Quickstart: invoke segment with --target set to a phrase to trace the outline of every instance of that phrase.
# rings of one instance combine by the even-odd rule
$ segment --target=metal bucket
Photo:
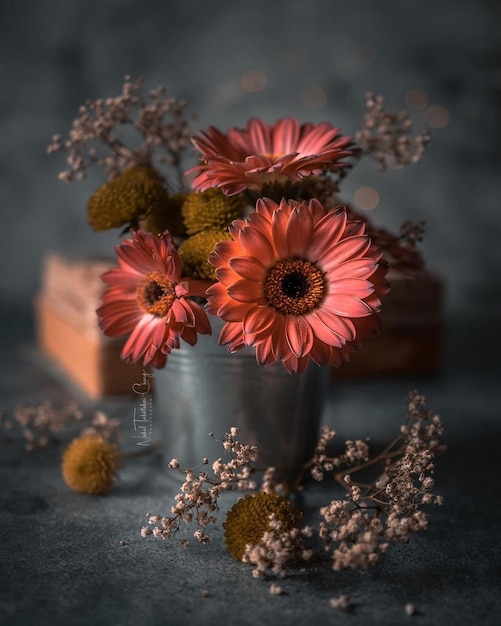
[[[326,403],[329,369],[311,364],[302,375],[290,375],[280,362],[266,367],[257,364],[253,348],[246,348],[232,355],[218,343],[219,329],[215,323],[213,336],[201,336],[194,348],[186,344],[169,355],[165,369],[155,371],[155,400],[152,426],[160,425],[164,457],[166,462],[176,457],[184,468],[198,466],[206,456],[210,463],[225,454],[221,444],[210,437],[208,433],[214,433],[215,439],[222,439],[233,425],[239,428],[238,438],[242,443],[258,445],[259,455],[256,465],[261,468],[272,466],[287,472],[295,471],[312,456],[317,440],[320,422]]]

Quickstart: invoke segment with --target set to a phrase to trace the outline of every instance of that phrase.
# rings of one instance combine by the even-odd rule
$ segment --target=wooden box
[[[38,341],[40,347],[70,379],[92,398],[97,398],[108,395],[133,394],[133,385],[141,382],[143,369],[142,364],[127,364],[119,357],[125,339],[107,338],[99,328],[95,311],[100,304],[100,297],[106,287],[99,276],[115,264],[111,261],[101,260],[71,260],[55,255],[50,255],[45,261],[41,291],[35,303]]]
[[[381,318],[384,326],[381,333],[364,341],[360,350],[351,353],[350,362],[343,368],[333,368],[333,378],[349,378],[404,374],[433,374],[438,372],[443,365],[445,346],[444,297],[444,285],[440,277],[431,273],[422,273],[413,277],[405,277],[400,274],[388,275],[391,291],[382,298]]]

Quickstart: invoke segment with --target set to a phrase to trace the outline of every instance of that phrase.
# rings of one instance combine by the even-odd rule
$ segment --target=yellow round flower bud
[[[183,276],[188,276],[192,278],[208,280],[216,280],[215,269],[208,261],[208,257],[218,242],[231,239],[229,232],[220,230],[211,229],[200,232],[188,238],[179,246],[178,251],[183,264]]]
[[[151,211],[141,223],[141,228],[154,234],[160,234],[167,230],[174,236],[184,236],[186,233],[186,229],[182,215],[182,208],[184,200],[186,196],[184,193],[178,193],[169,197],[167,203],[159,208]]]
[[[187,195],[182,211],[188,234],[192,235],[204,230],[212,229],[222,230],[230,225],[233,220],[242,217],[246,205],[241,195],[227,196],[217,188],[212,188],[202,192],[193,192]]]
[[[260,493],[253,495],[248,494],[237,502],[228,513],[223,525],[225,536],[225,543],[228,550],[237,560],[242,561],[247,544],[256,545],[261,541],[265,533],[270,530],[270,515],[274,515],[276,520],[281,523],[282,531],[289,531],[298,527],[301,517],[301,513],[294,509],[290,501],[276,493]]]
[[[87,206],[88,220],[94,231],[100,231],[137,223],[152,212],[160,211],[165,208],[169,200],[169,194],[160,175],[152,168],[148,166],[137,166],[127,170],[99,187],[90,198]]]
[[[63,453],[62,468],[63,479],[70,488],[80,493],[93,494],[106,494],[114,484],[119,463],[120,457],[117,447],[98,435],[81,435],[72,441]]]

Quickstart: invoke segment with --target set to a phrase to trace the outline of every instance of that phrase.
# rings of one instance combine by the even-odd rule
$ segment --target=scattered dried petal
[[[352,607],[351,603],[350,596],[345,594],[339,596],[331,598],[329,601],[330,605],[334,608],[343,611],[349,611]]]

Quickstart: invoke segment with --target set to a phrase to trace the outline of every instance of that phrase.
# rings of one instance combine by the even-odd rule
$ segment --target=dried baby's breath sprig
[[[123,439],[120,420],[117,418],[112,418],[102,411],[96,411],[91,419],[90,425],[82,431],[81,435],[97,435],[112,443],[119,445]]]
[[[212,477],[205,471],[197,470],[196,468],[180,469],[180,462],[176,459],[171,460],[169,467],[184,474],[185,480],[175,498],[176,504],[171,507],[171,516],[164,516],[147,514],[149,525],[142,528],[141,533],[143,537],[151,535],[163,539],[169,539],[179,532],[182,524],[196,523],[196,529],[193,534],[199,543],[207,543],[211,540],[205,529],[217,521],[216,513],[219,509],[218,500],[221,494],[233,490],[256,490],[257,486],[251,478],[253,471],[252,463],[257,460],[257,446],[242,444],[237,438],[238,428],[232,427],[221,442],[225,451],[232,456],[227,462],[220,458],[212,464]],[[208,459],[204,457],[202,466],[208,465]]]
[[[345,499],[335,499],[320,509],[321,520],[317,532],[334,570],[346,568],[364,568],[376,563],[393,542],[407,541],[412,533],[427,528],[428,518],[421,508],[424,504],[441,504],[442,498],[432,492],[435,458],[445,450],[439,439],[444,431],[440,418],[425,407],[426,399],[414,391],[409,394],[406,421],[397,437],[381,452],[371,454],[367,440],[347,440],[343,453],[331,457],[328,448],[336,433],[329,427],[323,426],[313,458],[306,465],[291,489],[299,489],[308,470],[316,480],[322,480],[327,474],[332,476],[346,491]],[[179,533],[182,523],[196,523],[194,537],[202,544],[210,541],[205,528],[217,521],[218,499],[221,494],[232,490],[250,492],[238,501],[228,514],[224,526],[227,548],[236,558],[252,565],[254,577],[284,576],[291,563],[298,561],[307,562],[313,557],[313,551],[305,547],[305,537],[312,537],[313,529],[309,526],[300,527],[301,514],[280,492],[280,485],[275,484],[276,468],[270,467],[264,471],[260,492],[252,476],[257,470],[253,464],[257,458],[257,447],[243,444],[237,440],[237,429],[233,427],[220,443],[233,457],[225,463],[221,458],[212,464],[213,477],[194,468],[181,471],[178,459],[173,459],[168,466],[185,474],[185,479],[169,517],[147,514],[150,523],[140,531],[143,536],[153,535],[158,538],[168,539]],[[182,539],[182,545],[188,545],[188,539]],[[208,459],[203,459],[202,465],[208,465]],[[371,473],[378,466],[379,472]]]
[[[312,476],[318,480],[334,469],[334,476],[347,492],[344,500],[334,500],[328,505],[320,509],[322,520],[319,527],[319,535],[332,559],[333,569],[338,570],[348,567],[363,568],[375,563],[388,548],[391,541],[408,541],[412,533],[427,528],[428,516],[419,508],[425,504],[442,504],[442,498],[431,491],[434,485],[434,459],[446,449],[440,442],[443,426],[438,415],[425,408],[426,399],[414,391],[409,394],[406,423],[402,426],[400,434],[381,452],[372,457],[361,458],[365,453],[365,442],[349,442],[345,453],[337,457],[328,457],[325,453],[325,444],[318,447],[311,465]],[[382,469],[372,482],[355,481],[354,476],[378,465]],[[333,439],[333,434],[330,430],[324,437],[324,441]],[[361,463],[353,464],[359,456]]]
[[[405,111],[395,113],[386,111],[383,106],[384,100],[382,96],[369,93],[366,96],[366,110],[361,131],[355,134],[356,141],[362,149],[364,155],[370,156],[376,160],[383,172],[388,166],[395,167],[401,167],[416,163],[420,160],[426,151],[426,147],[431,138],[428,131],[413,135],[412,121]]]
[[[331,607],[343,611],[349,611],[352,607],[350,596],[346,594],[343,594],[338,596],[330,598],[329,602]]]
[[[426,231],[426,219],[422,219],[414,223],[412,220],[407,220],[402,223],[400,227],[399,236],[401,240],[405,245],[413,247],[419,242],[423,242],[423,237]]]
[[[196,529],[193,534],[199,543],[207,543],[211,540],[205,529],[217,521],[216,515],[219,509],[218,499],[221,494],[232,490],[252,492],[237,502],[229,512],[224,523],[226,545],[231,554],[237,559],[254,566],[253,575],[259,577],[270,575],[283,576],[291,562],[298,559],[308,560],[312,553],[303,546],[303,537],[312,535],[311,527],[299,528],[301,513],[294,508],[289,500],[276,492],[274,482],[275,468],[268,468],[264,473],[261,492],[257,492],[258,485],[250,478],[256,470],[253,464],[257,459],[257,447],[244,444],[237,440],[238,429],[232,427],[222,441],[223,448],[233,456],[228,462],[219,457],[212,465],[213,477],[206,472],[193,469],[181,470],[178,459],[172,459],[169,464],[170,468],[185,474],[185,480],[179,492],[175,497],[176,504],[171,508],[171,516],[152,515],[148,513],[148,525],[140,529],[143,537],[151,535],[168,540],[179,532],[183,523],[196,523]],[[207,465],[209,460],[203,459],[203,465]],[[182,543],[186,546],[188,542],[183,538]]]
[[[185,110],[186,103],[167,96],[165,87],[160,86],[150,91],[147,96],[143,96],[143,79],[132,80],[126,75],[120,95],[103,99],[89,100],[80,107],[78,116],[74,120],[67,140],[56,134],[47,149],[48,153],[65,151],[69,168],[60,173],[60,178],[67,182],[86,178],[89,167],[96,165],[103,166],[108,180],[115,178],[121,172],[137,165],[166,166],[176,171],[180,187],[183,187],[182,157],[191,139]]]
[[[47,400],[38,405],[15,407],[12,413],[4,412],[0,413],[0,429],[9,433],[9,436],[15,438],[20,435],[25,441],[25,450],[32,451],[58,443],[63,432],[84,419],[84,415],[74,402],[67,403],[61,407],[57,407]]]
[[[345,452],[337,456],[333,457],[327,454],[327,448],[329,444],[336,436],[336,432],[330,427],[323,425],[320,430],[320,435],[312,459],[303,466],[303,471],[299,473],[294,488],[304,479],[304,472],[309,471],[314,479],[318,481],[323,481],[325,473],[330,473],[336,470],[342,466],[348,467],[361,462],[367,462],[369,459],[369,447],[367,441],[358,440],[354,441],[349,440],[345,442]]]
[[[249,564],[254,567],[252,573],[255,578],[263,578],[271,575],[281,577],[285,576],[290,565],[296,561],[308,561],[312,555],[312,551],[304,548],[303,536],[309,536],[309,528],[301,529],[294,525],[289,525],[278,519],[276,515],[270,514],[268,523],[270,528],[265,531],[257,543],[250,543],[245,546],[242,562]],[[264,494],[256,494],[256,497]]]
[[[0,435],[4,432],[15,441],[18,437],[24,440],[26,450],[31,451],[57,444],[66,439],[78,427],[81,435],[99,435],[111,443],[119,444],[122,439],[120,419],[110,417],[105,413],[99,410],[89,414],[83,412],[74,401],[58,407],[47,400],[38,405],[16,407],[12,413],[0,411]]]
[[[283,484],[277,481],[277,468],[273,466],[270,466],[264,470],[261,481],[261,485],[260,490],[265,493],[283,493],[286,489],[286,485]]]

